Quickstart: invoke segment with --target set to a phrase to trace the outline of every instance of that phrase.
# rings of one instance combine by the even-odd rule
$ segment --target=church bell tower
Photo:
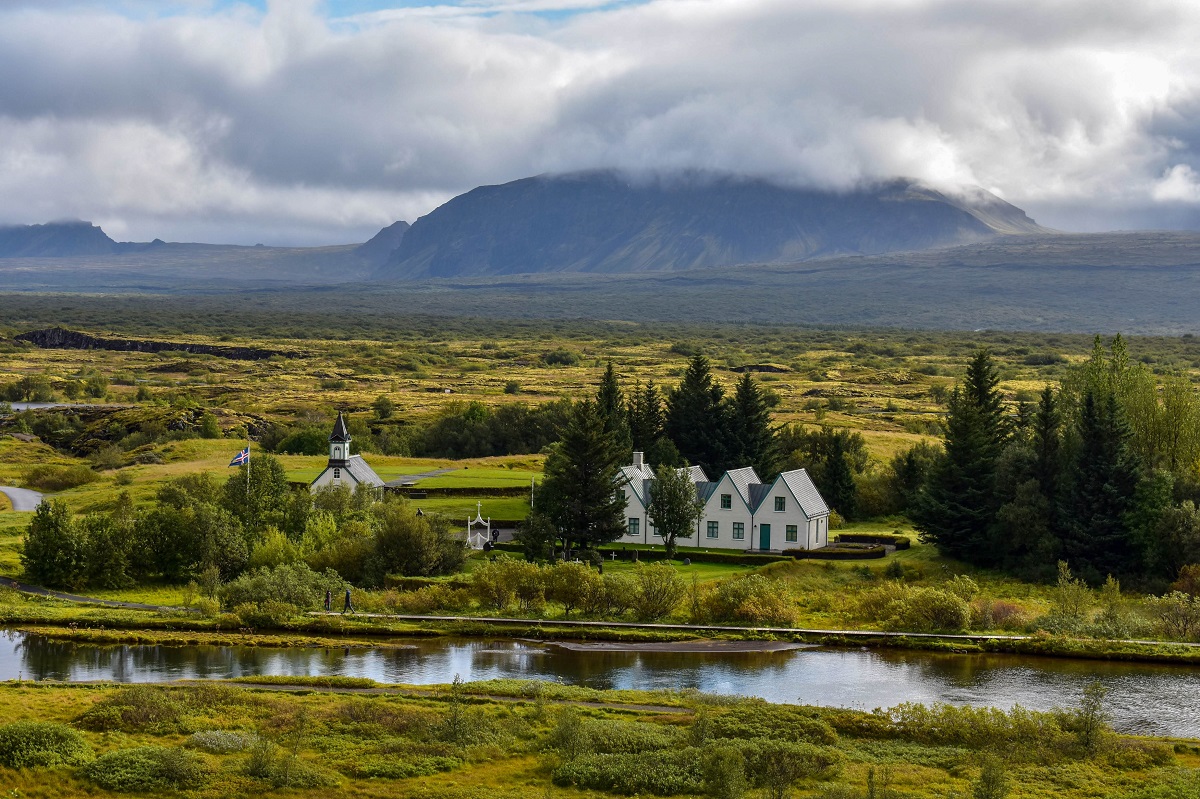
[[[344,468],[350,455],[350,446],[351,438],[346,425],[343,414],[339,411],[335,424],[329,438],[329,467],[337,467]]]

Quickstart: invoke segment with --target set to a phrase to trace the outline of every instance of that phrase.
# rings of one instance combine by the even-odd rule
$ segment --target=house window
[[[736,522],[732,524],[732,536],[734,540],[743,540],[745,536],[744,523]]]
[[[334,474],[333,476],[335,480],[340,478],[340,468],[335,468],[334,470]]]
[[[707,533],[706,531],[707,538],[717,538],[719,533],[719,523],[716,521],[709,521],[707,524]]]
[[[774,510],[777,512],[782,512],[786,510],[786,497],[779,496],[774,498]]]
[[[637,536],[639,533],[640,520],[637,518],[628,518],[628,535]]]
[[[785,541],[789,543],[794,543],[798,541],[798,525],[786,525],[785,530]]]
[[[731,494],[722,494],[720,498],[720,509],[731,509],[732,505],[732,498]]]

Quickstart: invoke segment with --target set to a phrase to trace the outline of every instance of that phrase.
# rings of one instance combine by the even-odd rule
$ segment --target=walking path
[[[67,593],[27,584],[8,578],[0,578],[0,584],[24,593],[69,601],[81,604],[88,604],[113,608],[136,610],[145,610],[163,612],[196,612],[190,608],[171,606],[164,606],[115,600],[110,600]]]
[[[384,486],[393,486],[397,487],[402,486],[407,483],[415,482],[423,479],[435,477],[440,475],[459,470],[459,467],[451,467],[422,473],[405,475],[385,483]]]
[[[15,487],[0,486],[0,493],[6,494],[12,505],[14,511],[34,511],[41,502],[43,498],[42,494],[33,490]]]

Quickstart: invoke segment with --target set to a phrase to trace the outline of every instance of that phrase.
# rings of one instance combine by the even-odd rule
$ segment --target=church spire
[[[351,439],[350,435],[347,428],[343,414],[339,411],[335,424],[329,438],[329,442],[339,442],[348,443]]]

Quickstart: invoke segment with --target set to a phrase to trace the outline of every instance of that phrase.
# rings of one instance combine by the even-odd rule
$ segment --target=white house
[[[830,511],[807,472],[803,469],[781,473],[771,484],[763,483],[751,467],[730,470],[711,483],[699,466],[686,468],[705,507],[692,539],[679,539],[676,544],[685,547],[777,552],[788,549],[814,549],[828,545],[828,522]],[[642,452],[635,452],[632,465],[621,469],[621,489],[626,502],[627,531],[622,542],[651,544],[663,542],[650,525],[647,510],[653,488],[654,472],[644,461]]]
[[[310,492],[328,486],[347,485],[354,491],[359,487],[379,488],[384,485],[383,481],[359,455],[350,455],[351,438],[342,414],[340,410],[329,438],[329,459],[326,467],[310,485]]]

